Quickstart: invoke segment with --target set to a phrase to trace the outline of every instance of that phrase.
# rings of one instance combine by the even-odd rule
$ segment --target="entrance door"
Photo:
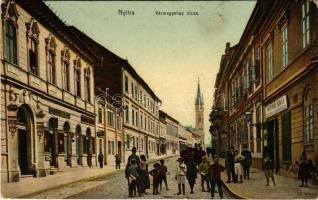
[[[278,140],[278,124],[277,119],[273,119],[275,120],[268,121],[267,124],[267,150],[268,156],[272,159],[274,163],[274,167],[276,170],[276,172],[278,172],[279,166],[279,159]]]
[[[51,161],[50,165],[56,167],[57,163],[56,161],[57,161],[56,153],[56,149],[55,144],[56,146],[55,138],[55,134],[50,133],[49,137],[50,141],[50,149],[51,157]]]
[[[27,134],[26,130],[19,129],[18,132],[18,139],[19,151],[18,158],[19,166],[21,171],[21,175],[29,174],[28,173],[28,164],[27,147]]]

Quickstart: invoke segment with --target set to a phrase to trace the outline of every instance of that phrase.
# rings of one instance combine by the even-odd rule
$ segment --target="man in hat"
[[[182,185],[183,195],[185,195],[185,182],[187,170],[187,166],[185,165],[184,160],[181,156],[177,161],[179,162],[177,166],[176,181],[177,179],[178,187],[178,195],[182,194],[181,193],[181,187]]]
[[[219,164],[219,160],[217,156],[216,156],[214,160],[214,164],[211,165],[209,169],[209,175],[211,183],[211,198],[214,198],[215,186],[216,185],[217,185],[220,198],[222,199],[223,198],[223,194],[221,186],[222,183],[221,178],[221,172],[225,170],[225,168]]]

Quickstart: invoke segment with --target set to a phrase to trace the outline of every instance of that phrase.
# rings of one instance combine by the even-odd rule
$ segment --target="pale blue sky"
[[[231,45],[236,44],[239,40],[255,5],[256,1],[230,1],[220,2],[216,1],[194,2],[189,1],[177,2],[120,2],[100,1],[92,2],[50,1],[46,3],[64,20],[69,24],[77,27],[98,42],[121,57],[126,58],[160,98],[163,102],[162,109],[175,118],[184,125],[195,125],[194,106],[198,77],[200,77],[201,89],[204,97],[205,109],[205,128],[206,142],[209,138],[209,123],[208,119],[212,103],[212,98],[215,78],[219,67],[221,56],[224,52],[226,42],[231,42]],[[154,11],[185,11],[197,11],[200,16],[156,16]],[[117,14],[119,9],[134,11],[134,15],[125,17]]]

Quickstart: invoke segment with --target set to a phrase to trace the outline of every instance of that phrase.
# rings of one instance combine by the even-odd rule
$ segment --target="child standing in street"
[[[177,165],[177,169],[176,178],[178,185],[178,191],[179,189],[178,195],[182,194],[181,193],[181,187],[182,185],[183,195],[185,195],[185,182],[187,170],[187,166],[185,165],[184,160],[181,156],[177,161],[180,163]]]
[[[205,181],[206,182],[208,191],[210,191],[210,185],[208,175],[209,166],[210,166],[209,162],[207,158],[208,157],[204,157],[203,156],[202,161],[199,166],[199,169],[198,169],[201,176],[201,182],[202,192],[205,192],[204,185]]]
[[[169,190],[167,182],[167,166],[165,166],[163,158],[161,161],[160,159],[160,171],[159,169],[160,173],[160,192],[162,189],[162,182],[164,181],[166,188],[166,190]]]
[[[266,186],[269,186],[269,178],[271,178],[273,182],[274,187],[276,185],[275,182],[273,174],[273,162],[269,157],[267,154],[263,162],[265,174],[266,180],[267,182]]]
[[[159,183],[160,179],[159,178],[160,173],[159,175],[160,164],[159,163],[155,163],[154,165],[154,169],[149,172],[151,176],[152,174],[153,178],[153,195],[160,194],[158,191]]]

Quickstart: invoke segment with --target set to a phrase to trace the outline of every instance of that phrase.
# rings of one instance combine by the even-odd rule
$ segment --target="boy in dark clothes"
[[[151,176],[152,174],[153,178],[153,193],[154,195],[159,194],[161,194],[158,191],[159,184],[160,180],[160,165],[159,163],[155,163],[154,165],[154,169],[149,172]]]
[[[160,184],[160,192],[162,189],[162,182],[164,181],[166,188],[166,190],[169,190],[167,182],[167,166],[164,165],[164,160],[160,160],[160,165],[161,163],[159,171],[160,175],[159,179],[161,180],[159,180]]]

